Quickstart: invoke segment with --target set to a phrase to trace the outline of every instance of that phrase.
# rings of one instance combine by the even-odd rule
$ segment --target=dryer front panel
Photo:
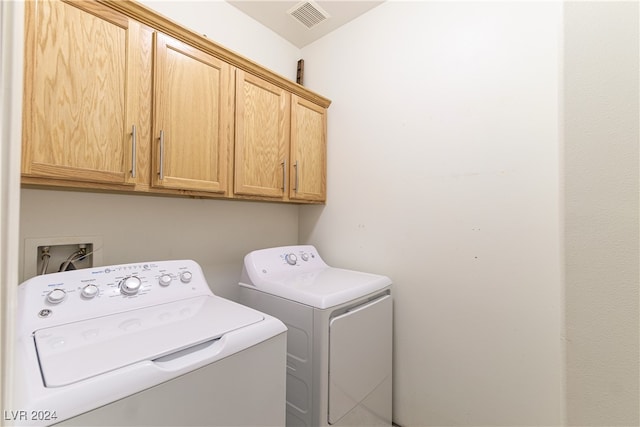
[[[385,294],[379,298],[351,309],[345,313],[332,319],[329,328],[329,396],[328,419],[330,424],[338,423],[343,417],[356,408],[365,415],[386,422],[391,420],[390,405],[368,405],[368,397],[383,384],[388,384],[392,374],[392,295]]]

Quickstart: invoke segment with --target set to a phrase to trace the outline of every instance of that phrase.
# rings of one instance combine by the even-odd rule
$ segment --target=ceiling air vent
[[[288,13],[299,22],[303,24],[306,27],[310,29],[321,23],[329,18],[329,14],[313,1],[303,1],[298,4],[289,10]]]

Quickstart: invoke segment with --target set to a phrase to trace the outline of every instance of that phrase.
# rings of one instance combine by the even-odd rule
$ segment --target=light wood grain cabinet
[[[234,186],[235,194],[270,197],[281,199],[286,196],[287,177],[289,160],[290,120],[290,94],[283,89],[241,70],[236,71],[236,114]]]
[[[243,71],[238,69],[236,79],[236,111],[235,176],[234,191],[236,195],[266,197],[281,200],[314,201],[319,202],[326,200],[326,108],[300,98],[281,88]]]
[[[200,197],[220,197],[313,203],[326,201],[326,111],[330,101],[228,50],[132,0],[32,0],[25,3],[25,57],[22,162],[22,184],[27,185],[172,194]]]
[[[289,194],[290,199],[321,202],[326,200],[326,142],[327,110],[323,107],[292,94],[291,129],[291,147],[290,151],[291,165],[291,170],[290,174],[292,183]]]
[[[228,168],[230,160],[229,151],[233,135],[233,83],[230,65],[189,45],[163,34],[156,33],[156,51],[155,74],[156,80],[154,105],[153,186],[172,189],[202,191],[224,194],[228,192]]]
[[[151,30],[143,25],[98,3],[86,2],[38,1],[25,2],[26,24],[25,76],[22,172],[24,177],[36,177],[59,180],[132,185],[145,175],[144,167],[135,168],[135,159],[147,151],[150,127],[151,73]]]

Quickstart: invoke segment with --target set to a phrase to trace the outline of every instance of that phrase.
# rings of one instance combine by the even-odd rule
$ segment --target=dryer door
[[[384,296],[356,307],[330,321],[329,344],[329,423],[334,424],[359,405],[363,416],[371,416],[382,421],[391,421],[391,395],[390,391],[392,362],[392,297],[386,293]],[[383,383],[385,390],[379,389]]]

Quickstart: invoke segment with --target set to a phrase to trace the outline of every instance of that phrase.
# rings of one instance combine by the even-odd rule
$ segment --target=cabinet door
[[[150,36],[147,47],[143,46],[142,26],[122,15],[98,3],[90,2],[64,2],[57,0],[25,1],[25,72],[22,174],[26,176],[112,184],[131,184],[135,182],[133,127],[140,124],[141,111],[131,104],[141,104],[139,96],[144,90],[145,79],[150,89],[150,70],[139,70],[133,68],[150,55]],[[150,90],[146,91],[146,98],[150,102]]]
[[[224,194],[228,192],[228,177],[229,150],[233,133],[233,83],[230,65],[206,53],[165,35],[157,33],[156,38],[156,78],[154,106],[154,137],[153,152],[154,168],[153,185],[158,187],[209,192]]]
[[[288,152],[290,129],[290,94],[285,90],[241,70],[236,70],[236,125],[234,190],[236,194],[282,198],[286,195]]]
[[[291,121],[291,164],[290,168],[291,182],[289,197],[296,200],[321,201],[326,201],[326,109],[292,94]]]

